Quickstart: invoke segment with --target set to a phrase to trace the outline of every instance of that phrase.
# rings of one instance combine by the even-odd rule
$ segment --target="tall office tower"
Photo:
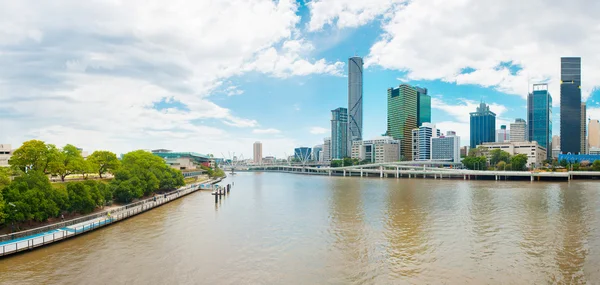
[[[576,154],[582,151],[582,134],[581,93],[581,58],[577,57],[561,57],[561,81],[560,90],[561,94],[560,103],[560,126],[561,148],[561,153],[569,153]]]
[[[475,148],[484,142],[495,142],[495,136],[496,114],[490,111],[489,106],[482,102],[475,112],[470,113],[470,148]]]
[[[510,138],[510,136],[509,132],[506,127],[506,125],[502,125],[499,127],[501,128],[496,131],[496,142],[508,142]]]
[[[424,123],[431,123],[431,98],[428,94],[427,88],[415,87],[415,89],[417,92],[417,110],[418,126],[420,126]]]
[[[446,136],[442,136],[431,138],[431,160],[436,161],[460,162],[461,153],[460,142],[460,137],[455,135],[457,134],[452,131],[448,131]]]
[[[347,145],[348,141],[347,137],[348,125],[348,116],[347,109],[342,107],[332,110],[331,129],[331,159],[343,159],[344,157],[348,157],[348,149]]]
[[[552,138],[552,148],[555,149],[560,149],[560,144],[561,146],[560,140],[560,136],[556,135],[555,134]]]
[[[588,153],[587,131],[586,128],[586,103],[582,101],[581,106],[581,127],[580,125],[581,133],[581,153],[586,154]]]
[[[600,148],[600,121],[598,120],[590,120],[588,126],[588,144],[590,149],[593,148]]]
[[[357,56],[349,58],[348,66],[348,126],[347,149],[348,147],[347,153],[350,154],[352,145],[352,141],[358,140],[362,140],[363,126],[363,59]]]
[[[551,143],[552,137],[552,98],[548,90],[548,84],[534,84],[532,93],[529,93],[527,101],[528,107],[528,141],[535,141],[547,151],[547,159],[552,159],[552,147]]]
[[[262,143],[258,141],[253,144],[253,162],[256,164],[261,164],[262,162]]]
[[[403,160],[412,160],[412,130],[418,127],[417,107],[417,93],[415,89],[409,85],[405,84],[401,84],[398,88],[389,88],[387,91],[387,135],[401,141],[401,156]]]
[[[331,161],[331,139],[330,137],[324,139],[323,149],[322,156],[322,161],[327,162]]]
[[[427,123],[423,123],[419,128],[417,133],[417,137],[418,153],[417,157],[413,156],[413,160],[431,160],[431,137],[439,137],[440,132],[436,128],[436,124]],[[413,143],[415,140],[413,138]]]
[[[510,142],[523,142],[528,141],[528,139],[527,124],[525,120],[520,118],[516,118],[514,123],[510,123],[510,134],[511,132]]]
[[[323,145],[322,144],[320,145],[315,145],[312,150],[312,158],[310,158],[314,161],[321,161],[321,158],[323,149]]]

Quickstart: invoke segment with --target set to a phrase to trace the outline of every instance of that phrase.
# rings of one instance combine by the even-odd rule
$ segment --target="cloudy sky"
[[[554,133],[559,134],[559,72],[561,56],[582,56],[583,97],[589,104],[588,114],[591,118],[600,119],[600,19],[600,1],[586,0],[559,1],[555,0],[398,0],[319,0],[307,1],[237,0],[159,1],[117,0],[69,1],[0,0],[0,143],[9,143],[17,148],[24,140],[39,139],[59,145],[71,143],[90,151],[104,149],[120,153],[136,149],[164,148],[228,156],[231,152],[251,158],[252,142],[263,141],[263,154],[281,156],[292,153],[295,146],[314,146],[329,134],[330,110],[347,105],[347,58],[356,54],[365,58],[364,89],[364,138],[380,136],[386,129],[386,89],[404,82],[428,88],[433,98],[432,120],[444,131],[455,130],[468,143],[468,114],[480,100],[489,102],[503,124],[526,115],[526,97],[532,83],[549,82],[554,104]]]

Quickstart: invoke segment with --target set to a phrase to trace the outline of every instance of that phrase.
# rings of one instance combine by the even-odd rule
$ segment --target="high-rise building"
[[[460,162],[461,153],[460,142],[460,137],[455,135],[457,134],[452,131],[448,131],[446,136],[431,137],[431,160],[437,161]]]
[[[262,164],[262,143],[258,141],[256,141],[253,145],[253,162],[256,164]]]
[[[600,121],[595,119],[594,120],[590,120],[588,126],[588,140],[589,148],[600,148]]]
[[[431,123],[431,98],[428,94],[427,88],[415,87],[415,89],[417,92],[417,102],[418,108],[417,110],[418,126],[420,126],[424,123]]]
[[[306,161],[310,160],[311,156],[311,148],[309,147],[299,147],[294,149],[294,158],[302,162],[306,162]]]
[[[496,130],[496,142],[505,142],[509,141],[510,137],[510,134],[506,127],[506,125],[502,125],[501,124],[500,129]]]
[[[354,57],[349,58],[348,64],[348,134],[347,153],[349,153],[352,145],[351,141],[358,140],[362,140],[363,124],[363,58],[354,56]]]
[[[332,110],[331,129],[331,159],[342,159],[348,156],[348,149],[347,145],[348,141],[347,137],[348,127],[348,116],[347,109],[342,107]]]
[[[320,161],[320,157],[323,149],[323,145],[315,145],[312,150],[312,158],[310,158],[314,161]]]
[[[461,157],[465,157],[468,156],[469,151],[469,147],[467,146],[462,146],[460,149],[460,155]]]
[[[539,145],[548,150],[547,153],[547,159],[552,158],[552,148],[551,144],[552,136],[552,98],[548,90],[548,84],[534,84],[532,93],[529,93],[527,103],[528,101],[528,141],[536,141]]]
[[[321,161],[325,162],[329,162],[331,159],[331,138],[325,138],[324,140],[323,149],[321,157]]]
[[[552,138],[552,145],[551,143],[552,148],[551,153],[552,151],[552,158],[558,158],[558,156],[560,153],[560,136],[556,135],[555,134]]]
[[[401,141],[401,156],[403,160],[412,160],[412,130],[418,127],[417,107],[417,93],[415,89],[409,85],[403,84],[396,88],[389,88],[387,91],[387,135]]]
[[[474,148],[484,142],[494,142],[495,138],[496,114],[490,111],[489,106],[482,102],[475,112],[470,113],[470,147]]]
[[[391,137],[384,137],[371,140],[359,141],[353,141],[351,157],[362,161],[366,160],[372,163],[394,162],[400,160],[400,140],[395,140]]]
[[[510,132],[511,136],[510,138],[510,142],[524,142],[528,141],[528,139],[527,124],[525,120],[520,118],[516,118],[514,123],[510,123]]]
[[[413,131],[413,136],[416,135],[416,138],[413,137],[413,160],[431,160],[431,137],[439,137],[439,130],[437,130],[435,124],[427,123],[423,123],[418,129],[418,131]]]
[[[581,57],[561,57],[561,81],[560,90],[561,94],[560,103],[560,126],[561,148],[561,153],[579,154],[582,150],[582,136],[581,91]]]
[[[586,154],[588,153],[587,131],[586,128],[586,103],[582,101],[581,106],[581,127],[580,125],[581,133],[581,153]]]

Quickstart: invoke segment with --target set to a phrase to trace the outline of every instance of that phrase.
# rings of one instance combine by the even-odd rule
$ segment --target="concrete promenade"
[[[79,235],[128,218],[152,209],[182,197],[186,195],[200,190],[208,184],[214,184],[219,182],[223,179],[221,178],[188,185],[171,192],[143,200],[127,205],[97,214],[95,218],[89,219],[78,223],[72,224],[67,221],[58,224],[60,228],[57,228],[52,225],[17,233],[0,236],[0,257],[7,256],[19,252],[33,249]],[[65,227],[60,227],[63,223]]]

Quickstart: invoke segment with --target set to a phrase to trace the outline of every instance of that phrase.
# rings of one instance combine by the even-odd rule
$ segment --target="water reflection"
[[[473,240],[471,257],[474,261],[479,262],[492,256],[496,251],[499,243],[495,237],[500,230],[497,218],[497,207],[493,192],[494,190],[484,186],[477,189],[471,189],[471,198],[470,215],[472,227]]]
[[[388,188],[387,192],[386,205],[387,209],[386,214],[385,236],[387,240],[388,244],[387,252],[388,256],[388,265],[391,272],[391,276],[397,279],[404,279],[404,277],[416,276],[424,270],[423,264],[433,262],[436,258],[427,252],[431,250],[428,240],[428,234],[426,230],[428,226],[427,216],[429,199],[429,189],[421,187],[419,189],[413,180],[408,180],[401,183],[397,183]]]

